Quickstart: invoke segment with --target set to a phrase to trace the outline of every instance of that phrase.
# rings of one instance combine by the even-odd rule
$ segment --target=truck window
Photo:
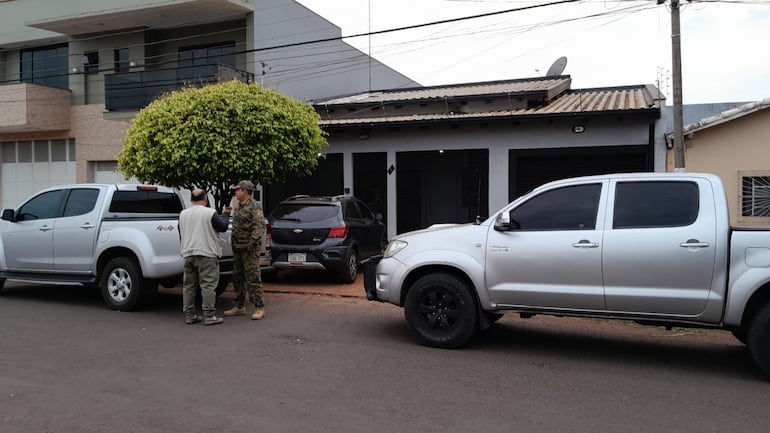
[[[595,226],[602,184],[591,184],[570,186],[544,192],[523,203],[511,211],[511,223],[517,223],[521,230],[593,230]]]
[[[62,199],[67,190],[55,190],[42,193],[33,198],[22,206],[19,210],[16,219],[18,221],[44,219],[54,218],[59,216],[59,211]]]
[[[671,181],[656,181],[652,182],[619,182],[616,187],[613,225],[613,229],[636,228],[667,227],[688,226],[696,221],[699,211],[699,193],[697,184],[693,182]]]
[[[112,201],[110,205],[109,212],[120,213],[180,213],[182,209],[182,203],[179,197],[173,193],[167,193],[155,191],[116,191],[113,196]]]
[[[91,188],[88,189],[84,188],[78,188],[76,189],[72,189],[66,203],[63,215],[64,217],[82,215],[91,212],[94,208],[99,195],[99,190]]]

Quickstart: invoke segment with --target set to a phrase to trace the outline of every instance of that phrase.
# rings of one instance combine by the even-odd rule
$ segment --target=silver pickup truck
[[[181,280],[183,272],[178,225],[179,214],[184,207],[184,202],[178,190],[162,186],[129,184],[74,184],[47,188],[26,201],[17,209],[4,209],[0,222],[0,290],[6,280],[61,285],[99,286],[105,303],[113,309],[130,310],[137,308],[157,290],[159,284],[174,288]],[[223,243],[220,284],[217,290],[218,294],[225,290],[232,274],[232,250],[229,243],[229,232],[219,235]],[[263,243],[261,265],[269,266],[269,236]]]
[[[720,179],[714,175],[693,173],[645,173],[581,177],[548,183],[519,198],[481,223],[459,225],[443,224],[393,237],[380,261],[364,270],[367,298],[403,306],[408,327],[423,345],[451,348],[463,345],[480,329],[484,329],[508,312],[515,312],[525,319],[537,314],[625,319],[660,326],[720,328],[732,331],[739,340],[747,344],[757,365],[770,376],[770,229],[739,229],[730,227],[726,197]]]

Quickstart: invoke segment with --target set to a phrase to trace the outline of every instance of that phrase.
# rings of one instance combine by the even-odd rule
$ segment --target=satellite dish
[[[553,62],[553,63],[548,70],[546,74],[547,77],[552,76],[557,76],[561,75],[565,68],[567,63],[567,58],[563,56]]]

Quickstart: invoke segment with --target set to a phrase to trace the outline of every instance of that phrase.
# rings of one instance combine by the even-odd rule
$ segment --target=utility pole
[[[678,172],[685,171],[685,158],[683,126],[682,87],[681,56],[681,38],[680,23],[679,0],[671,0],[671,27],[672,49],[673,89],[674,145],[674,170]]]

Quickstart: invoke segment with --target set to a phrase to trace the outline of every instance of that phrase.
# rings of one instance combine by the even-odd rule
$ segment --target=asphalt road
[[[770,384],[753,365],[747,350],[727,332],[652,328],[623,322],[537,317],[527,320],[508,315],[463,350],[430,349],[413,343],[398,307],[349,297],[271,292],[266,295],[267,319],[257,322],[244,317],[226,319],[222,326],[185,325],[180,311],[181,295],[165,290],[151,309],[129,313],[107,310],[95,290],[9,285],[0,296],[0,432],[271,432],[721,432],[762,432],[770,425]]]

